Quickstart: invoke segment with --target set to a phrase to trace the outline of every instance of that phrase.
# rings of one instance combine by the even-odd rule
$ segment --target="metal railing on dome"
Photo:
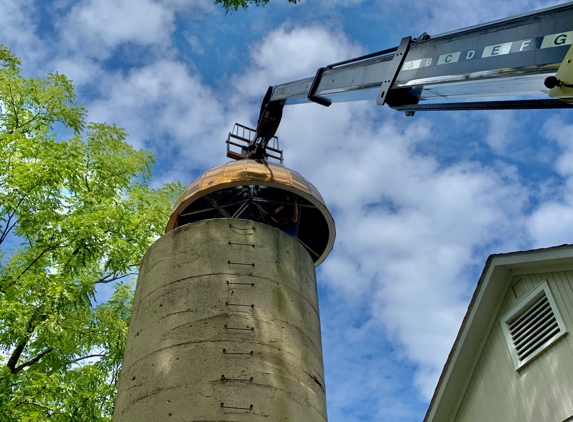
[[[248,147],[255,138],[256,136],[256,130],[240,124],[236,122],[226,141],[227,147],[227,157],[233,159],[237,160],[248,159]],[[272,147],[267,145],[265,155],[266,159],[273,159],[283,164],[284,159],[282,150],[280,149],[278,137],[274,136],[271,141],[272,143]]]

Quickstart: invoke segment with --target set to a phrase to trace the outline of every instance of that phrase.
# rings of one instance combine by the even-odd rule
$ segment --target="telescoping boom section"
[[[262,103],[257,128],[250,139],[245,139],[249,144],[236,159],[245,158],[265,159],[267,144],[273,137],[280,123],[284,105],[312,102],[327,106],[335,102],[375,99],[378,105],[386,104],[409,115],[421,110],[460,110],[573,108],[573,1],[561,5],[435,36],[424,33],[417,38],[404,37],[397,47],[321,67],[313,77],[269,87]]]
[[[447,104],[436,108],[447,109],[460,108],[451,105],[451,99],[474,99],[478,97],[517,96],[549,93],[549,88],[543,83],[547,77],[556,74],[573,42],[573,1],[558,6],[506,19],[435,36],[424,34],[417,39],[409,37],[403,38],[399,46],[391,49],[327,66],[318,70],[316,76],[272,87],[270,102],[277,101],[287,105],[313,101],[325,105],[335,102],[375,99],[379,105],[384,104],[403,110],[420,110],[423,103],[429,101],[435,102],[447,100]],[[534,102],[529,102],[529,107],[521,107],[515,102],[509,108],[551,108],[550,101],[538,102],[536,107]],[[573,89],[570,95],[573,100]]]

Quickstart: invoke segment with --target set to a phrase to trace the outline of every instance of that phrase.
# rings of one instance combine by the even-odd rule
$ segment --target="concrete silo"
[[[322,422],[327,420],[321,339],[315,275],[315,267],[324,260],[332,248],[335,235],[334,222],[317,189],[297,173],[281,165],[252,160],[240,160],[214,168],[190,184],[176,205],[164,235],[151,246],[143,259],[137,284],[114,416],[114,422],[183,421],[225,421]],[[290,229],[284,228],[285,218]]]

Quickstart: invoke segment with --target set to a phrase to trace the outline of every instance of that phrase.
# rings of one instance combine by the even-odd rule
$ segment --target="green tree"
[[[268,4],[270,0],[215,0],[215,4],[221,4],[227,12],[231,11],[235,11],[240,8],[247,9],[249,5],[264,6]],[[289,3],[297,4],[301,0],[288,0]]]
[[[131,306],[132,288],[127,282],[135,272],[143,254],[153,240],[162,233],[175,197],[181,190],[180,184],[170,184],[156,190],[147,186],[154,158],[150,153],[134,150],[126,141],[124,131],[113,125],[84,123],[86,111],[76,100],[71,81],[61,74],[50,74],[45,78],[24,78],[20,71],[20,60],[0,44],[0,421],[105,421],[111,418]],[[95,303],[95,290],[99,283],[117,284],[109,302]],[[56,131],[72,134],[68,140],[57,139]]]

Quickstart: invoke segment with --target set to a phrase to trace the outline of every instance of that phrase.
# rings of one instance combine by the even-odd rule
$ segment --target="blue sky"
[[[568,111],[438,112],[408,117],[370,102],[335,104],[327,109],[315,104],[286,107],[278,134],[285,151],[285,164],[304,175],[321,191],[337,222],[337,238],[334,250],[318,272],[329,417],[330,422],[385,421],[421,421],[488,254],[571,243],[573,234],[573,115]],[[24,72],[31,75],[57,71],[71,77],[92,121],[103,121],[125,127],[134,146],[152,150],[158,158],[153,185],[179,180],[186,184],[210,167],[226,161],[224,139],[235,122],[254,126],[266,87],[313,75],[319,66],[397,45],[403,36],[440,33],[549,6],[557,2],[516,0],[471,2],[458,0],[411,1],[306,0],[295,6],[284,0],[272,0],[268,6],[227,14],[210,0],[65,0],[43,1],[0,0],[0,41],[24,59]]]

